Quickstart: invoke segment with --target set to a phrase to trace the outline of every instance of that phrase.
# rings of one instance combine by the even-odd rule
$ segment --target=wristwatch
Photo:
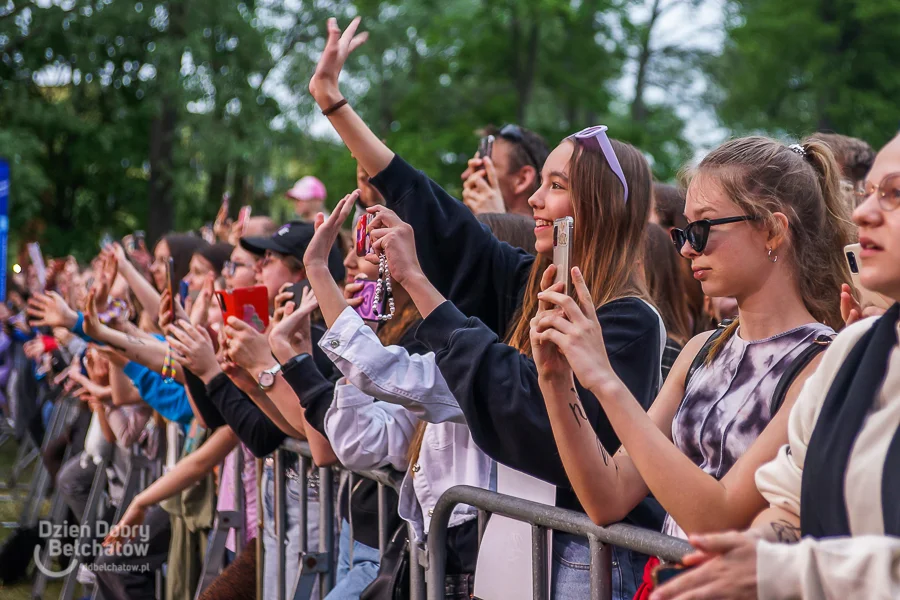
[[[276,375],[281,371],[282,367],[280,364],[277,364],[269,369],[262,371],[258,376],[258,384],[261,390],[269,390],[274,384]]]

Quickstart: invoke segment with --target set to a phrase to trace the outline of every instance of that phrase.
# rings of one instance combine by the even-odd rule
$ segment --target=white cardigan
[[[885,536],[881,498],[882,474],[888,447],[900,423],[900,346],[893,348],[884,384],[852,448],[845,477],[845,500],[852,537],[821,540],[808,538],[795,545],[760,542],[756,548],[759,598],[867,598],[900,598],[900,539]],[[817,371],[808,379],[791,412],[788,430],[789,442],[771,462],[761,467],[756,474],[757,488],[770,504],[799,516],[801,484],[805,459],[811,434],[834,377],[854,345],[873,325],[876,319],[870,318],[850,326],[840,333],[825,354]]]
[[[401,486],[398,512],[402,518],[413,525],[418,541],[423,541],[430,524],[432,511],[439,497],[450,487],[460,484],[494,490],[493,462],[475,445],[458,405],[436,365],[434,353],[411,355],[399,345],[385,347],[354,310],[347,307],[318,343],[346,378],[336,385],[333,403],[325,418],[325,429],[336,455],[343,465],[351,469],[371,469],[389,465],[406,473]],[[427,423],[417,465],[409,465],[407,459],[410,443],[420,419]],[[460,504],[453,512],[448,526],[453,527],[475,518],[477,510]]]

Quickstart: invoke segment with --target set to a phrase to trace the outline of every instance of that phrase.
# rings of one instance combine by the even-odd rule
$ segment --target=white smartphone
[[[572,296],[573,290],[570,279],[570,273],[572,266],[572,258],[574,235],[574,219],[571,217],[565,217],[554,220],[553,241],[553,264],[557,267],[555,283],[564,283],[564,293]]]
[[[861,245],[857,243],[845,246],[844,250],[847,263],[851,273],[851,277],[853,286],[858,292],[860,305],[864,308],[868,306],[873,306],[887,310],[891,307],[894,301],[876,292],[866,289],[862,284],[860,280],[860,270],[862,263],[860,256],[861,250]]]

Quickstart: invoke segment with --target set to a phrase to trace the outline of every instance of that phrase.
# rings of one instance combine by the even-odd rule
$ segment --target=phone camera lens
[[[857,274],[859,273],[859,270],[854,253],[849,252],[845,255],[847,256],[848,264],[852,273]]]

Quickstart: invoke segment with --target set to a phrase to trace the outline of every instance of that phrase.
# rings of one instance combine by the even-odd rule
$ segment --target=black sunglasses
[[[690,244],[691,248],[701,254],[707,245],[710,229],[714,226],[745,221],[753,221],[758,219],[757,216],[741,216],[709,220],[710,219],[703,219],[689,223],[684,229],[673,228],[670,233],[673,241],[679,252],[686,242]]]
[[[519,126],[514,124],[505,124],[498,132],[499,136],[518,145],[526,154],[531,165],[535,167],[539,177],[543,164],[539,164],[538,161],[525,142],[524,134]]]

